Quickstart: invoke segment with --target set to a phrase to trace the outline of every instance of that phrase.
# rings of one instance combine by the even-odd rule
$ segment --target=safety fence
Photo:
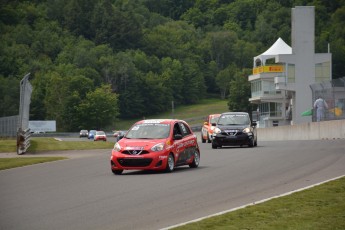
[[[25,75],[23,79],[21,80],[20,85],[20,98],[19,117],[18,121],[17,140],[17,154],[21,155],[22,154],[26,152],[30,145],[30,137],[29,120],[29,116],[31,97],[32,91],[33,89],[31,84],[29,81],[30,72],[29,74]]]
[[[0,137],[17,137],[17,154],[22,154],[26,152],[30,145],[30,137],[29,120],[29,116],[31,97],[32,92],[33,88],[29,80],[30,73],[26,75],[20,82],[20,98],[19,111],[19,115],[4,117],[0,117]]]
[[[301,140],[337,140],[344,141],[345,137],[345,120],[330,120],[332,121],[310,122],[299,124],[291,125],[274,127],[264,128],[258,128],[257,133],[258,141],[275,141]]]
[[[0,120],[0,137],[16,137],[17,133],[17,126],[19,118],[19,114],[15,116],[1,117]]]
[[[310,87],[312,91],[312,97],[314,103],[320,97],[326,101],[328,107],[324,112],[323,117],[322,115],[322,120],[326,121],[331,120],[336,120],[345,119],[345,77],[337,79],[334,79],[330,81],[312,84]],[[316,113],[315,108],[312,112],[312,121],[316,121]]]

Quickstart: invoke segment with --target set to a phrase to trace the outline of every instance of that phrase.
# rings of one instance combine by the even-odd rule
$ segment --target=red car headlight
[[[121,149],[121,147],[119,143],[118,142],[116,143],[115,144],[113,148],[115,152],[116,150],[118,153]]]
[[[164,150],[164,143],[160,143],[155,145],[150,149],[154,152],[156,152]]]

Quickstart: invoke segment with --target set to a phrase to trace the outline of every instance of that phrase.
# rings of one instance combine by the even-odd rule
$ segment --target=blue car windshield
[[[218,125],[246,125],[250,124],[250,120],[248,115],[246,114],[225,114],[220,117],[218,121]]]
[[[163,139],[168,137],[170,133],[170,124],[159,124],[155,123],[153,124],[149,123],[145,123],[143,124],[139,124],[132,127],[127,133],[125,137],[125,138],[136,139]]]

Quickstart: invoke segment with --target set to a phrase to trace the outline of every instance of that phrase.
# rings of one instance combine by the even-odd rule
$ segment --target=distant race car
[[[88,130],[80,130],[80,138],[83,137],[88,137]]]
[[[201,130],[201,137],[202,143],[205,143],[206,141],[209,143],[211,143],[212,139],[212,135],[214,131],[217,121],[220,115],[221,114],[211,114],[207,116],[205,122],[204,120],[203,126]]]
[[[240,146],[247,145],[250,147],[257,146],[257,137],[256,122],[251,122],[250,118],[248,113],[244,112],[227,112],[221,114],[217,122],[216,127],[212,136],[212,148],[215,149],[219,147],[228,146]]]
[[[123,138],[127,132],[127,130],[120,130],[115,132],[114,131],[113,137],[114,135],[115,139],[116,142]]]
[[[90,130],[88,135],[88,139],[94,139],[95,133],[96,135],[96,130]]]
[[[96,131],[95,135],[94,136],[94,141],[103,140],[103,141],[107,141],[107,137],[104,131]]]
[[[192,131],[190,127],[185,121],[172,119],[161,119],[153,120],[143,120],[136,123],[131,127],[122,139],[115,143],[110,159],[111,169],[114,174],[120,174],[125,170],[164,170],[167,172],[172,172],[176,166],[188,165],[192,168],[196,168],[199,166],[200,156],[200,150],[197,141],[197,137]]]

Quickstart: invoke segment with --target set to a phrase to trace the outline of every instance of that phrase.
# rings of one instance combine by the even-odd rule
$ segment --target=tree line
[[[34,88],[31,101],[30,120],[57,120],[58,130],[73,131],[83,128],[104,128],[115,124],[117,118],[140,118],[170,110],[172,100],[176,106],[196,103],[205,98],[214,96],[228,100],[229,110],[251,111],[253,109],[248,100],[250,96],[250,86],[247,78],[253,66],[253,57],[264,51],[274,43],[279,36],[291,45],[291,8],[298,5],[314,5],[316,10],[316,52],[327,52],[327,43],[331,46],[333,78],[345,76],[345,41],[345,0],[324,1],[320,0],[290,0],[286,1],[274,0],[137,0],[58,0],[12,1],[0,0],[0,116],[9,116],[18,114],[19,104],[19,82],[25,74],[31,73],[30,81]]]

